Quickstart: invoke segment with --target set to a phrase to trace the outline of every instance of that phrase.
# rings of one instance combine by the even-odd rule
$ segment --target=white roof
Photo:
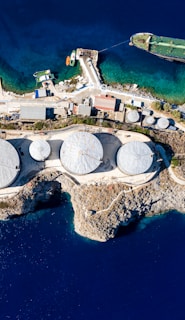
[[[137,110],[132,110],[128,112],[126,116],[128,121],[131,122],[137,122],[139,119],[139,114]]]
[[[102,145],[98,139],[93,135],[87,132],[77,132],[72,134],[66,139],[62,145],[60,152],[61,161],[65,169],[70,172],[74,174],[81,175],[89,173],[95,170],[100,164],[102,160],[103,156],[103,149]]]
[[[37,161],[42,161],[46,160],[49,156],[51,152],[51,148],[48,142],[44,140],[36,140],[31,143],[29,147],[29,151],[32,158]]]
[[[146,143],[138,141],[133,141],[128,143],[127,143],[120,148],[117,155],[117,164],[120,170],[127,174],[134,175],[140,174],[145,172],[148,171],[152,164],[153,160],[153,153],[149,146]]]
[[[12,144],[5,140],[1,139],[0,140],[0,188],[4,188],[10,186],[14,181],[20,170],[20,161],[19,156],[16,150],[13,146]]]
[[[169,125],[169,120],[166,118],[162,118],[164,117],[160,118],[159,118],[157,122],[157,126],[162,129],[166,129]]]
[[[44,81],[49,79],[49,76],[47,75],[43,75],[39,77],[39,81]]]
[[[145,117],[145,119],[146,123],[151,125],[155,123],[155,118],[152,116],[149,116]]]

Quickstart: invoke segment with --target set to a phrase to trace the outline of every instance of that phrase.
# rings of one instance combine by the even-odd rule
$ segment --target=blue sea
[[[161,319],[176,320],[184,320],[185,260],[185,216],[174,211],[156,218],[144,219],[138,224],[121,230],[116,238],[106,243],[99,243],[85,239],[74,232],[73,219],[74,213],[69,200],[59,207],[38,211],[33,214],[0,223],[0,320],[45,320],[49,319],[56,320],[92,320],[96,319],[151,320]],[[89,2],[82,0],[77,1],[41,0],[7,0],[1,2],[0,15],[1,44],[0,49],[0,74],[3,80],[3,85],[6,89],[21,93],[35,89],[35,83],[32,75],[35,71],[49,68],[58,74],[58,81],[69,78],[79,72],[79,66],[71,68],[65,66],[65,58],[74,48],[81,47],[101,50],[126,40],[135,32],[147,31],[162,35],[185,38],[184,17],[184,4],[179,0],[174,3],[166,0],[146,1],[129,0],[103,1],[96,0]],[[129,46],[128,42],[120,46],[99,53],[99,67],[105,80],[109,82],[134,83],[149,89],[158,96],[172,101],[185,102],[185,65],[165,61]]]
[[[112,320],[116,319],[133,320],[137,319],[146,320],[166,319],[171,320],[184,320],[185,258],[184,250],[185,236],[185,216],[174,211],[153,219],[145,219],[139,224],[120,230],[118,237],[106,243],[100,243],[83,238],[75,234],[73,227],[73,211],[71,205],[67,202],[57,208],[45,210],[6,222],[0,222],[0,260],[1,264],[0,281],[0,319],[39,320],[50,319],[54,320],[63,319],[82,320],[107,319]]]
[[[120,0],[111,1],[105,0],[88,2],[84,0],[75,1],[45,0],[8,0],[1,1],[0,20],[1,39],[0,54],[0,74],[3,79],[3,85],[6,89],[21,93],[35,89],[35,82],[32,74],[36,71],[49,68],[56,73],[58,81],[69,78],[74,75],[79,73],[79,66],[72,68],[65,66],[65,57],[70,54],[72,49],[79,47],[90,48],[101,50],[108,47],[110,49],[99,54],[99,67],[106,82],[136,83],[141,87],[148,88],[156,95],[162,98],[181,103],[185,101],[185,65],[181,63],[171,63],[128,45],[128,42],[120,46],[111,49],[111,46],[129,39],[132,34],[145,31],[172,37],[185,38],[184,17],[184,5],[182,0],[176,0],[175,3],[165,0],[148,1],[144,0],[139,1],[133,0],[128,1]]]

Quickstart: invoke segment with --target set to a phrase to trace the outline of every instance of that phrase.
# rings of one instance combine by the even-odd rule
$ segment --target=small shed
[[[91,115],[91,107],[87,105],[83,104],[79,104],[78,107],[77,113],[78,115],[89,116]]]
[[[47,95],[47,90],[43,88],[39,89],[36,89],[35,92],[35,98],[40,98],[48,96]]]

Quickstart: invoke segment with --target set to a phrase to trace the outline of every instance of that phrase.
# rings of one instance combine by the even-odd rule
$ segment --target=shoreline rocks
[[[167,169],[163,167],[159,175],[152,181],[142,186],[130,187],[122,183],[91,185],[79,185],[68,175],[55,171],[44,171],[29,182],[23,188],[14,198],[0,200],[0,219],[4,220],[8,219],[35,211],[39,205],[43,205],[52,201],[56,204],[56,200],[60,203],[62,192],[70,194],[72,204],[74,211],[74,227],[76,232],[82,236],[94,240],[104,242],[115,237],[120,227],[126,226],[133,221],[138,221],[145,216],[150,217],[159,214],[164,213],[169,210],[174,209],[181,212],[185,212],[185,198],[184,187],[175,183],[170,177]],[[2,202],[6,207],[3,208]]]

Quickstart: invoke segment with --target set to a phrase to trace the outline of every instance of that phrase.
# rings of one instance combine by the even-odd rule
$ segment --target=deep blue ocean
[[[55,320],[62,319],[85,320],[116,319],[133,320],[137,319],[146,320],[166,319],[173,320],[184,320],[185,258],[184,244],[185,240],[185,216],[176,212],[172,212],[157,218],[143,220],[139,225],[120,230],[119,237],[106,243],[99,243],[85,239],[74,233],[73,226],[73,210],[68,202],[60,207],[45,210],[6,222],[0,222],[0,260],[1,264],[0,281],[0,319],[39,320],[51,319]]]
[[[73,231],[73,211],[69,201],[59,207],[41,211],[16,219],[0,223],[0,320],[44,320],[51,319],[92,320],[96,319],[151,320],[184,320],[185,262],[185,216],[175,211],[153,219],[144,219],[139,225],[121,230],[118,237],[106,243],[99,243],[82,238]],[[129,0],[103,1],[95,0],[91,2],[84,1],[34,0],[1,0],[0,17],[1,44],[0,49],[0,74],[3,79],[3,85],[9,90],[20,92],[34,90],[35,84],[32,75],[34,71],[49,68],[58,73],[58,80],[66,79],[79,72],[78,66],[71,68],[65,66],[65,59],[72,49],[78,47],[92,48],[100,50],[128,39],[135,32],[146,31],[161,35],[185,38],[184,17],[184,4],[179,0],[174,3],[166,0],[146,1]],[[125,44],[100,53],[99,58],[99,66],[105,80],[110,82],[133,83],[149,88],[159,96],[185,102],[185,65],[167,62]]]

